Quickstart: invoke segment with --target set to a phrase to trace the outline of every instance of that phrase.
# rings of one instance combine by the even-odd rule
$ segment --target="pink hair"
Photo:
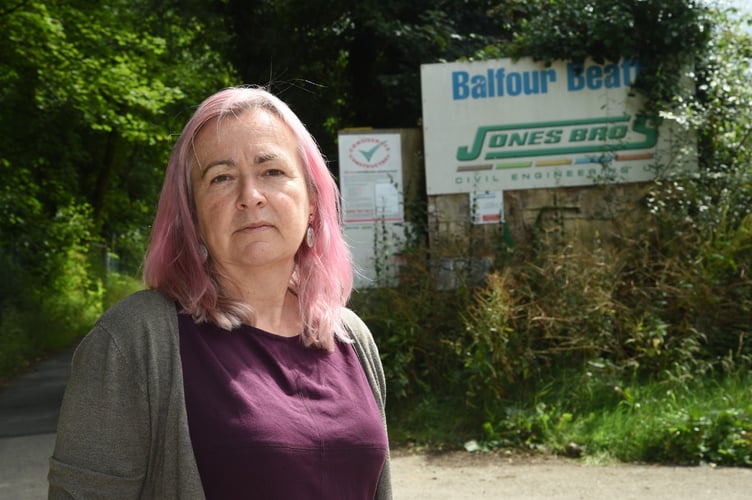
[[[352,291],[353,277],[350,253],[344,240],[341,227],[339,191],[316,142],[300,120],[284,102],[265,90],[251,87],[236,87],[223,90],[207,98],[198,108],[186,125],[174,147],[169,159],[144,265],[144,282],[151,288],[158,289],[179,303],[197,321],[209,321],[229,331],[244,323],[253,324],[255,314],[248,305],[226,296],[206,255],[195,221],[190,172],[193,164],[193,145],[195,137],[205,124],[212,119],[238,115],[249,109],[262,108],[275,114],[289,127],[297,138],[312,200],[315,205],[312,224],[315,236],[313,245],[310,249],[303,243],[295,256],[296,267],[291,278],[290,289],[298,295],[304,327],[303,339],[306,344],[332,350],[335,337],[346,342],[350,338],[341,318],[341,309],[346,305]]]

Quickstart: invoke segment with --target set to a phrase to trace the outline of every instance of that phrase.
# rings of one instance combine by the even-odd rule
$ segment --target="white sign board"
[[[475,192],[469,193],[472,218],[473,224],[479,225],[486,224],[497,224],[505,222],[504,218],[503,203],[504,203],[503,192],[499,191],[488,191],[484,192]]]
[[[345,224],[356,224],[380,222],[404,222],[404,204],[402,198],[402,163],[400,134],[396,133],[373,133],[340,134],[338,138],[340,183],[342,198],[343,220]]]
[[[668,164],[688,141],[679,139],[679,128],[664,120],[660,125],[656,119],[640,115],[641,99],[632,93],[630,87],[638,75],[640,65],[626,60],[610,64],[556,62],[549,67],[528,58],[516,61],[509,59],[422,65],[421,71],[427,191],[429,195],[588,185],[599,179],[621,182],[645,181],[655,177],[655,164]]]
[[[403,170],[402,163],[401,137],[400,133],[370,131],[366,132],[342,132],[338,135],[340,184],[345,238],[352,252],[355,268],[355,289],[381,285],[393,285],[398,269],[398,253],[403,246],[404,234]]]

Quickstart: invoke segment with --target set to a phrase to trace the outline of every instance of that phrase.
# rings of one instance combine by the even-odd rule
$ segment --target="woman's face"
[[[231,278],[245,276],[248,271],[272,270],[290,274],[294,268],[294,257],[303,240],[310,216],[313,211],[296,139],[290,129],[275,115],[263,109],[251,109],[238,116],[207,122],[194,141],[195,164],[191,174],[199,231],[215,264]]]

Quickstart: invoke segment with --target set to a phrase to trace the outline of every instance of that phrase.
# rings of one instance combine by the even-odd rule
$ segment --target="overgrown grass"
[[[713,293],[694,293],[709,279],[702,264],[685,273],[686,259],[696,260],[696,254],[681,246],[685,233],[673,244],[682,252],[653,254],[654,247],[643,240],[611,252],[563,244],[542,245],[537,258],[490,276],[483,286],[439,293],[413,285],[432,279],[407,279],[406,286],[364,292],[354,305],[373,327],[383,355],[391,391],[390,432],[395,445],[446,447],[477,449],[511,448],[542,451],[593,460],[614,460],[680,464],[709,463],[752,467],[752,378],[749,374],[751,348],[745,340],[749,326],[742,321],[750,299],[747,255],[733,254],[736,273],[712,272]],[[653,261],[653,288],[634,286],[634,270],[619,258],[633,259],[640,248],[643,262]],[[707,304],[731,303],[731,298],[741,299],[724,307],[733,314],[724,319],[725,330],[707,329]],[[724,294],[724,279],[733,280],[736,288]],[[746,222],[736,230],[747,239]],[[639,306],[641,300],[652,297],[649,308]],[[403,271],[415,274],[415,266]]]
[[[426,448],[434,450],[461,448],[467,441],[477,438],[479,429],[477,417],[473,411],[468,412],[463,400],[449,395],[427,395],[413,399],[410,405],[389,405],[387,414],[390,440],[395,447],[418,448]]]
[[[495,413],[503,417],[484,424],[485,435],[478,441],[481,448],[509,447],[542,449],[547,452],[590,459],[693,465],[704,463],[739,466],[752,466],[752,378],[747,371],[716,377],[697,377],[685,382],[678,379],[622,385],[616,385],[591,372],[586,372],[573,379],[559,378],[542,398],[535,397],[516,405],[500,405]]]

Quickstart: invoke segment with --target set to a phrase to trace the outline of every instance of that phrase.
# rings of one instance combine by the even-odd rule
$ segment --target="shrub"
[[[467,289],[437,291],[430,269],[420,261],[406,254],[398,275],[398,286],[358,290],[353,296],[350,305],[370,327],[379,345],[387,380],[390,387],[390,402],[398,406],[435,392],[451,392],[451,387],[456,386],[461,364],[453,349],[461,328],[460,312],[464,310],[469,300]]]
[[[5,286],[0,297],[0,307],[2,331],[0,335],[0,377],[7,376],[38,356],[70,345],[90,328],[103,309],[104,290],[102,281],[95,272],[91,261],[92,225],[91,213],[89,207],[72,205],[59,211],[44,227],[33,225],[15,241],[15,247],[6,246],[4,256],[6,267]]]

